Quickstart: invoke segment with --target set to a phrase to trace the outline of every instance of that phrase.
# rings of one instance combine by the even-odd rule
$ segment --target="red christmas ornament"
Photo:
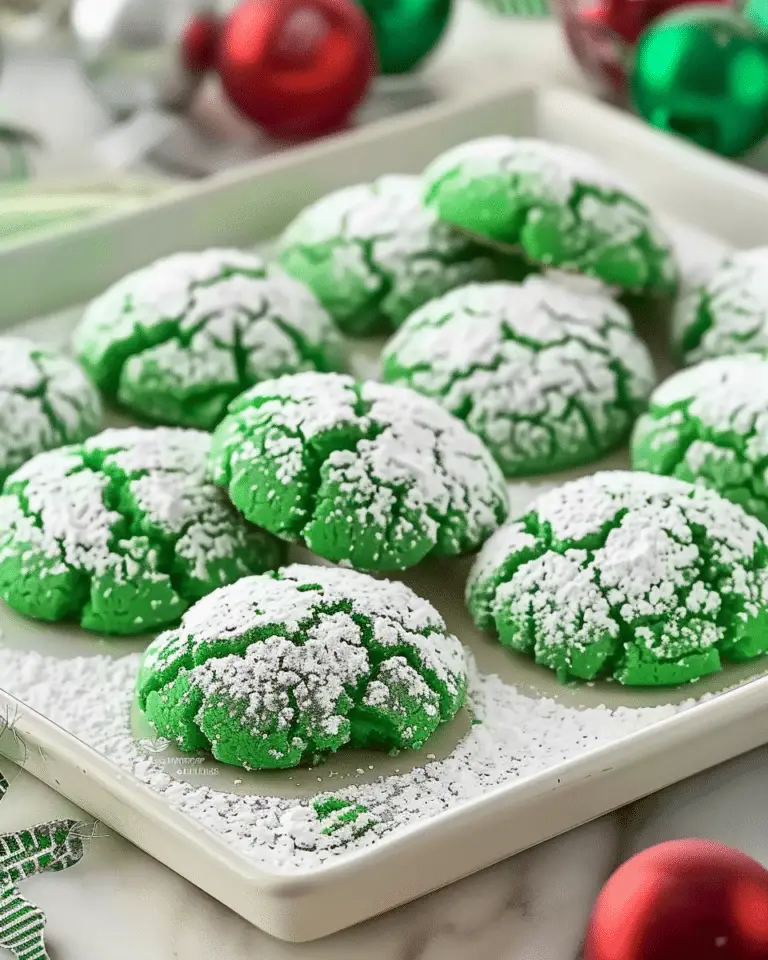
[[[563,11],[563,26],[566,39],[575,57],[585,72],[598,86],[602,92],[614,99],[624,99],[627,91],[627,79],[635,45],[648,25],[661,15],[677,7],[699,3],[732,5],[732,0],[565,0]]]
[[[743,853],[713,841],[691,839],[663,843],[642,852],[629,860],[611,876],[596,901],[590,920],[584,952],[584,960],[766,960],[768,956],[768,870]]]
[[[193,17],[183,29],[180,44],[180,56],[182,65],[184,69],[193,73],[203,72],[211,68],[215,63],[220,40],[221,24],[219,18],[212,14],[200,14]]]
[[[377,70],[375,44],[369,20],[355,0],[243,0],[220,24],[209,15],[196,16],[186,27],[182,40],[182,61],[193,72],[215,67],[225,92],[241,114],[277,137],[294,138],[316,136],[341,128],[364,96]]]

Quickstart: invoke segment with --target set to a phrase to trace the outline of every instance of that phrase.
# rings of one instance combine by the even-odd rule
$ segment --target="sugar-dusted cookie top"
[[[246,577],[209,595],[187,611],[179,627],[160,635],[145,652],[138,683],[139,704],[159,733],[185,750],[209,749],[219,760],[253,769],[290,767],[345,746],[385,749],[419,748],[440,724],[451,719],[465,701],[467,678],[463,649],[433,606],[404,585],[338,567],[292,565],[273,575]]]
[[[466,600],[479,627],[496,630],[501,642],[555,671],[561,681],[610,677],[630,686],[681,684],[719,670],[724,660],[742,661],[768,653],[768,528],[741,508],[710,490],[673,478],[641,472],[615,471],[600,473],[562,485],[536,498],[522,518],[502,529],[483,547],[469,578]]]

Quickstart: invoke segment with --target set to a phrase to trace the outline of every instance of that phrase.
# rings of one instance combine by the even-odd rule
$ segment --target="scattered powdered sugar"
[[[687,363],[694,363],[703,359],[768,347],[768,246],[730,254],[718,267],[711,270],[701,286],[690,289],[677,305],[673,318],[673,334],[675,341],[683,346]]]
[[[482,438],[507,474],[539,472],[529,468],[541,464],[542,469],[559,459],[583,461],[609,447],[626,431],[656,380],[649,351],[635,333],[629,314],[609,297],[594,293],[579,293],[541,277],[531,277],[522,283],[473,284],[453,291],[414,312],[386,347],[382,362],[386,380],[401,383],[435,399],[449,411],[462,417],[470,428]]]
[[[234,849],[273,870],[310,871],[323,862],[376,843],[379,838],[486,795],[494,787],[523,783],[533,776],[619,740],[694,706],[694,702],[643,709],[597,707],[579,710],[543,697],[530,696],[496,676],[481,674],[469,656],[469,696],[473,713],[479,721],[447,759],[431,762],[408,773],[380,778],[373,783],[348,786],[329,795],[334,780],[325,779],[314,802],[263,796],[242,796],[172,777],[150,749],[134,742],[130,716],[140,655],[114,658],[102,656],[66,660],[0,647],[0,686],[152,788],[169,805],[224,839]],[[675,237],[684,236],[677,251],[686,264],[705,260],[711,245],[707,238],[675,228]],[[330,831],[321,808],[368,808],[360,817],[368,827],[363,834],[346,822]],[[516,533],[507,526],[490,541],[482,554],[492,569],[509,553]],[[510,484],[513,517],[522,514],[542,486],[537,482]],[[369,691],[374,700],[385,695],[371,683]]]
[[[430,762],[407,773],[382,777],[371,783],[347,786],[331,794],[320,784],[314,801],[228,793],[175,778],[132,737],[130,716],[139,654],[115,660],[104,655],[64,661],[0,647],[0,675],[7,692],[35,709],[145,783],[174,807],[220,836],[236,850],[270,868],[281,871],[306,871],[344,853],[375,844],[379,838],[478,798],[497,786],[514,784],[652,725],[694,705],[693,700],[683,704],[634,709],[599,707],[579,710],[548,699],[528,696],[494,676],[480,674],[469,657],[471,707],[478,721],[447,759]],[[330,830],[319,812],[329,797],[341,804],[364,807],[366,829],[362,833],[358,822]]]
[[[58,352],[22,338],[9,336],[0,338],[0,480],[30,457],[49,448],[83,439],[98,428],[101,417],[101,404],[96,390],[76,363]]]

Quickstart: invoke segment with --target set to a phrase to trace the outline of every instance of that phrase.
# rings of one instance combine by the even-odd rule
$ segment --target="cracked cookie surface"
[[[36,456],[8,478],[0,498],[0,597],[12,608],[29,617],[49,621],[76,620],[87,630],[126,636],[173,624],[190,604],[216,588],[245,575],[277,567],[284,559],[284,546],[266,532],[247,525],[220,490],[203,479],[211,436],[196,430],[132,428],[106,431],[82,443]]]
[[[550,280],[530,276],[523,284],[495,283],[470,285],[453,291],[415,311],[385,347],[382,362],[383,380],[402,385],[432,398],[467,424],[482,439],[508,477],[539,474],[593,461],[623,441],[635,419],[643,409],[656,377],[648,350],[634,332],[630,315],[607,296],[576,293]]]
[[[332,320],[308,288],[253,254],[235,250],[213,249],[198,253],[183,253],[164,258],[121,279],[90,304],[73,336],[77,356],[106,397],[151,422],[211,430],[225,414],[228,403],[242,391],[261,381],[304,370],[335,370],[341,367],[341,341]]]
[[[768,349],[768,247],[732,253],[715,269],[704,283],[689,291],[679,300],[673,315],[673,345],[676,352],[688,365],[701,360]]]
[[[507,493],[501,472],[482,442],[459,421],[431,400],[406,389],[372,382],[359,382],[346,375],[305,373],[259,385],[233,401],[228,415],[214,433],[208,472],[214,482],[227,488],[233,503],[250,521],[287,540],[300,541],[319,556],[366,570],[407,569],[429,555],[453,556],[474,550],[503,522],[507,513]]]
[[[55,350],[19,337],[0,336],[0,487],[7,476],[36,454],[67,444],[82,441],[99,429],[102,413],[98,393],[77,363]]]
[[[497,532],[482,549],[468,580],[466,601],[479,628],[496,630],[501,643],[534,658],[536,662],[555,671],[561,682],[611,677],[624,684],[642,686],[680,684],[720,670],[723,660],[746,661],[768,652],[768,528],[716,492],[672,478],[637,472],[603,472],[564,485],[537,497],[524,517]]]
[[[488,242],[518,249],[534,264],[596,277],[611,286],[630,291],[668,293],[676,289],[677,273],[671,243],[648,208],[634,197],[618,176],[588,155],[574,149],[538,140],[496,136],[471,141],[447,151],[433,162],[424,173],[425,203],[444,221]]]
[[[159,636],[146,650],[138,677],[138,703],[159,733],[187,751],[210,750],[218,760],[252,769],[291,767],[346,746],[381,749],[419,749],[439,725],[455,716],[466,698],[467,674],[463,649],[432,605],[404,585],[339,568],[294,564],[272,575],[246,577],[207,596],[186,612],[180,626]]]
[[[707,361],[673,375],[652,393],[648,412],[638,420],[633,436],[631,451],[633,468],[676,477],[710,487],[756,516],[765,524],[768,520],[768,357],[760,354],[745,354]]]
[[[369,184],[357,185],[332,193],[304,210],[288,227],[279,241],[279,258],[285,270],[312,289],[343,331],[359,336],[380,332],[398,326],[411,312],[429,300],[467,282],[497,279],[499,275],[498,257],[441,221],[422,204],[422,186],[419,177],[390,175]]]

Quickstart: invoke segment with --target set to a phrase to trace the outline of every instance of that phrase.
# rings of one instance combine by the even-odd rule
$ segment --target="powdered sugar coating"
[[[475,549],[507,516],[507,496],[501,472],[482,443],[458,420],[433,401],[402,388],[371,382],[358,382],[344,375],[299,374],[255,387],[231,404],[230,413],[215,432],[209,464],[213,482],[227,487],[234,503],[251,521],[288,540],[302,540],[315,554],[363,569],[406,569],[430,554],[455,555]]]
[[[607,296],[575,292],[551,280],[532,276],[521,283],[476,284],[459,288],[417,310],[386,346],[382,360],[383,380],[405,386],[432,398],[461,419],[483,440],[508,477],[538,474],[594,460],[622,441],[644,404],[656,379],[649,351],[635,333],[629,313]]]
[[[378,778],[372,783],[341,784],[318,769],[315,800],[288,799],[252,794],[243,796],[196,782],[194,776],[179,780],[160,758],[143,749],[132,736],[131,713],[140,654],[122,657],[93,656],[63,660],[0,647],[0,672],[3,688],[117,764],[115,770],[127,771],[203,829],[220,838],[237,852],[270,869],[291,874],[310,872],[320,865],[375,845],[383,838],[477,799],[496,786],[522,784],[532,777],[648,727],[695,705],[692,700],[683,704],[634,709],[601,707],[578,709],[545,697],[535,698],[503,682],[498,676],[481,674],[468,656],[469,704],[477,723],[447,758],[425,763],[408,772]],[[369,829],[363,830],[353,821],[331,831],[316,810],[333,801],[366,808]]]
[[[718,670],[723,658],[741,660],[768,652],[768,618],[764,609],[768,596],[768,529],[738,507],[709,490],[667,477],[613,470],[568,483],[535,499],[525,517],[491,539],[481,553],[468,580],[467,597],[472,615],[481,628],[497,627],[501,641],[557,671],[561,680],[610,675],[627,684],[679,683]]]
[[[768,246],[751,250],[732,252],[710,275],[706,281],[682,297],[673,316],[673,336],[675,347],[688,365],[705,359],[743,353],[755,350],[768,349]]]
[[[82,441],[98,429],[102,413],[97,391],[76,363],[57,351],[16,336],[2,336],[0,340],[0,486],[8,475],[36,454],[66,444]]]
[[[220,775],[207,785],[194,771],[179,778],[167,754],[151,755],[131,735],[131,713],[139,655],[116,659],[99,655],[67,660],[0,647],[0,685],[112,761],[115,777],[122,777],[130,791],[145,783],[168,809],[171,816],[198,829],[201,845],[214,837],[234,852],[271,871],[307,876],[323,864],[369,852],[383,840],[417,824],[429,829],[431,819],[486,796],[493,788],[534,785],[530,778],[549,772],[552,786],[563,762],[587,760],[594,751],[673,717],[694,703],[638,709],[600,707],[579,709],[546,697],[538,698],[496,676],[479,673],[470,656],[470,707],[477,722],[448,758],[430,762],[426,757],[415,770],[384,776],[380,766],[366,774],[376,782],[361,783],[365,775],[334,776],[335,767],[286,775],[314,788],[320,798],[343,797],[367,806],[377,825],[363,836],[356,837],[349,823],[333,835],[325,834],[327,821],[317,818],[312,801],[276,798],[268,788],[251,787],[251,796],[236,795]],[[522,482],[513,486],[522,489],[521,501],[527,499],[532,489]],[[522,502],[520,510],[512,509],[513,517],[526,510]],[[469,630],[455,630],[465,640]]]
[[[587,183],[606,191],[631,191],[631,185],[616,171],[608,167],[595,157],[575,148],[538,139],[500,135],[493,135],[468,141],[446,151],[430,164],[425,174],[427,180],[437,180],[449,175],[467,179],[496,173],[500,170],[512,170],[535,178],[540,187],[542,198],[550,203],[565,204],[571,199],[576,183]]]
[[[246,524],[218,489],[203,479],[211,437],[199,431],[162,428],[148,429],[107,430],[80,445],[69,446],[34,457],[8,479],[0,504],[0,597],[24,614],[46,620],[79,619],[85,628],[113,633],[138,633],[175,621],[194,599],[240,576],[278,566],[283,552],[273,537]]]
[[[400,324],[415,308],[450,289],[473,280],[489,280],[498,276],[492,255],[440,220],[422,204],[420,179],[414,176],[388,175],[370,184],[359,184],[336,191],[308,207],[290,224],[279,241],[279,261],[293,276],[309,285],[343,330],[359,335]]]
[[[671,291],[676,284],[677,272],[670,242],[649,210],[637,200],[619,176],[593,157],[572,148],[535,139],[494,136],[467,142],[440,155],[424,172],[425,202],[440,218],[472,234],[521,249],[533,263],[593,275],[621,288]]]
[[[674,476],[711,487],[766,522],[768,518],[768,477],[765,470],[768,453],[768,357],[758,354],[745,354],[706,361],[673,375],[653,392],[648,412],[637,423],[632,442],[632,462],[634,468]]]
[[[452,718],[464,702],[467,681],[463,649],[434,608],[404,585],[339,568],[291,565],[272,577],[247,577],[208,595],[186,613],[179,628],[160,635],[145,652],[139,677],[139,700],[160,735],[176,741],[182,749],[209,748],[218,759],[252,768],[295,766],[308,757],[347,745],[418,749],[440,724]]]
[[[176,253],[122,278],[88,306],[74,335],[74,345],[82,362],[103,391],[129,409],[163,424],[212,428],[220,420],[230,399],[255,383],[285,374],[310,369],[331,370],[340,368],[341,341],[328,314],[306,287],[254,254],[236,250],[212,249],[197,253]]]

